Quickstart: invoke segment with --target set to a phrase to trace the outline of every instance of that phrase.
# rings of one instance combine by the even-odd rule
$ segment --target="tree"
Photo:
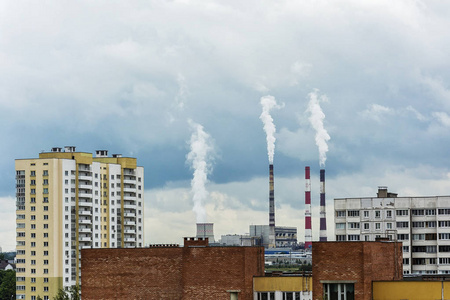
[[[16,275],[15,271],[11,270],[0,270],[0,299],[11,299],[11,297],[15,298],[16,294]]]
[[[65,289],[60,288],[58,291],[57,295],[52,299],[54,300],[70,300],[69,295],[63,290]]]
[[[71,300],[81,300],[80,295],[80,289],[79,285],[73,285],[75,286],[71,286],[70,291]]]
[[[43,300],[41,296],[39,294],[36,299],[37,300]]]
[[[59,289],[57,295],[52,299],[55,300],[80,300],[80,289],[79,285],[75,285],[70,287],[69,292],[66,292],[63,288]]]

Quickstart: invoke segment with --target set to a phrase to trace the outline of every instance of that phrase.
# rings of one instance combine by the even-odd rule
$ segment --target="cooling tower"
[[[311,216],[311,190],[310,171],[310,167],[308,166],[306,167],[305,168],[305,249],[308,249],[312,247],[312,237]]]
[[[325,170],[321,168],[320,173],[320,241],[327,241],[327,237],[326,218],[326,210],[325,189]]]
[[[275,247],[275,215],[274,194],[274,179],[273,164],[270,164],[269,167],[269,248],[271,248]]]
[[[213,223],[197,223],[197,233],[196,237],[199,238],[208,238],[209,242],[210,243],[214,243],[214,238]]]

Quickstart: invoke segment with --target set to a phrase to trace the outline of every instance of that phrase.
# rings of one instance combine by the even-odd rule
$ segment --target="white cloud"
[[[450,127],[450,117],[447,113],[443,112],[435,112],[431,115],[433,115],[433,117],[437,119],[442,125],[446,127]]]

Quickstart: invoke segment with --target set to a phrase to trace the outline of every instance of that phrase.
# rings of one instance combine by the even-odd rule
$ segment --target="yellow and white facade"
[[[42,152],[37,159],[18,159],[15,164],[16,176],[16,231],[17,267],[16,289],[17,299],[36,300],[38,295],[43,299],[53,299],[60,288],[66,288],[76,284],[81,285],[80,268],[81,264],[80,248],[128,248],[143,247],[144,191],[144,169],[136,165],[136,159],[114,155],[109,158],[106,150],[97,150],[95,158],[91,153],[76,152],[74,146],[63,148],[52,148],[51,152]]]

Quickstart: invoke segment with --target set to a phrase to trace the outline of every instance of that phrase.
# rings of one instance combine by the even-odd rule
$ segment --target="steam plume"
[[[187,120],[193,132],[192,133],[190,141],[190,151],[186,158],[186,162],[190,164],[191,167],[194,171],[193,178],[191,181],[191,190],[193,194],[193,200],[194,204],[193,211],[196,213],[197,223],[206,223],[206,211],[203,205],[203,202],[208,195],[205,185],[208,181],[207,176],[212,172],[212,156],[213,148],[210,135],[203,130],[203,126],[192,121],[193,120]]]
[[[262,107],[262,112],[260,118],[264,125],[264,130],[266,133],[267,146],[269,162],[271,164],[273,164],[273,160],[275,147],[275,141],[276,139],[274,135],[276,131],[276,128],[273,122],[273,119],[270,114],[270,110],[275,107],[276,108],[281,108],[277,104],[275,98],[272,96],[268,95],[261,98],[260,102]]]
[[[326,130],[324,129],[323,122],[325,115],[322,111],[319,102],[322,101],[328,101],[327,97],[318,95],[319,90],[316,89],[308,95],[310,99],[307,111],[308,111],[312,114],[309,118],[311,125],[316,131],[315,140],[316,144],[318,147],[319,152],[320,166],[323,167],[325,166],[326,158],[326,153],[328,149],[327,141],[330,140],[330,137]]]

